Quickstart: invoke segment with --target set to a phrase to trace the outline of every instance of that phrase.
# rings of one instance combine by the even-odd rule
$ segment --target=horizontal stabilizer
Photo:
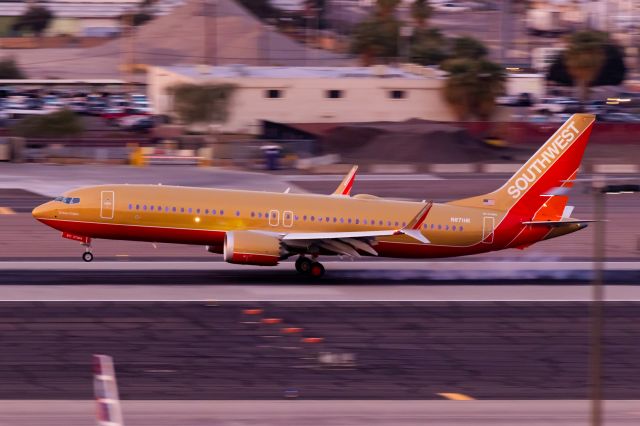
[[[525,221],[521,224],[528,225],[536,225],[557,226],[561,226],[573,224],[584,224],[588,223],[597,222],[597,220],[590,220],[568,219],[563,220],[547,221],[546,220],[534,221]]]

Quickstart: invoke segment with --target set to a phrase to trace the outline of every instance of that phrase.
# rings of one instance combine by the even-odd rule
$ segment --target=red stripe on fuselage
[[[49,219],[38,219],[43,223],[55,229],[62,231],[93,238],[123,240],[142,241],[199,245],[221,245],[224,241],[225,231],[179,228],[128,225],[124,224],[98,223]]]

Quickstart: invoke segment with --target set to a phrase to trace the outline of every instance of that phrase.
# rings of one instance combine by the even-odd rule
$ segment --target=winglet
[[[431,242],[421,233],[420,229],[433,205],[432,200],[424,205],[417,215],[408,223],[406,227],[402,228],[398,233],[407,235],[425,244],[429,244]]]
[[[354,165],[346,176],[345,176],[332,195],[343,196],[350,196],[350,192],[353,186],[353,185],[358,167],[357,165]]]

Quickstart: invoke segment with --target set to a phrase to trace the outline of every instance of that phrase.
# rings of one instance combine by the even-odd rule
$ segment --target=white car
[[[466,11],[470,10],[470,8],[466,6],[465,6],[455,3],[448,2],[448,3],[437,4],[433,6],[436,11],[449,12],[457,12]]]

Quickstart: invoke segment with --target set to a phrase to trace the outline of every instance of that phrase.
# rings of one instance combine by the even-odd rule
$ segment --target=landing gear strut
[[[85,262],[91,262],[94,258],[94,257],[91,251],[91,246],[90,241],[89,243],[85,243],[81,244],[85,247],[85,252],[83,253],[82,258]]]
[[[307,275],[314,278],[319,278],[323,276],[325,272],[325,269],[321,263],[310,259],[301,255],[295,262],[296,269],[300,274]]]

